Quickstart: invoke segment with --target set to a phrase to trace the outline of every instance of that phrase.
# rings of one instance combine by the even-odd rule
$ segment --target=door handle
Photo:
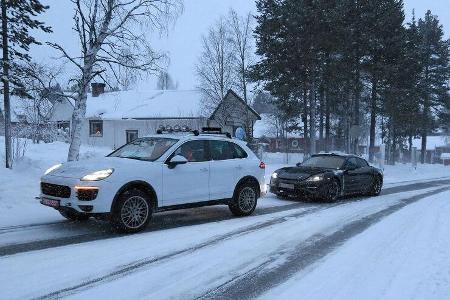
[[[201,168],[200,171],[205,172],[209,171],[208,170],[208,168]]]
[[[240,170],[244,168],[240,165],[239,165],[235,167],[237,168],[236,169]]]

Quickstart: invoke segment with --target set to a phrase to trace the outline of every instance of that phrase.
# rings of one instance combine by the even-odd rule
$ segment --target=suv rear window
[[[212,160],[217,160],[240,159],[245,158],[249,155],[238,145],[234,143],[230,142],[217,140],[217,141],[211,140],[213,141],[209,141],[211,157]]]

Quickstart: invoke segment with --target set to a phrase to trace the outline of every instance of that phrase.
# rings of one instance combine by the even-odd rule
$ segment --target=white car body
[[[264,170],[260,161],[244,142],[234,139],[227,138],[221,135],[203,134],[198,135],[190,134],[181,135],[175,134],[157,134],[146,138],[169,138],[179,140],[168,149],[162,156],[154,161],[145,161],[114,157],[110,157],[65,163],[41,178],[41,184],[51,184],[70,188],[70,197],[66,198],[46,194],[41,191],[40,199],[42,204],[43,199],[60,201],[58,209],[72,209],[79,213],[98,214],[111,213],[115,198],[130,184],[146,184],[154,191],[155,203],[154,211],[158,211],[193,206],[199,206],[217,204],[226,204],[227,199],[231,199],[238,184],[243,178],[252,178],[258,182],[260,190],[259,196],[265,192]],[[183,144],[194,140],[217,140],[230,142],[239,145],[247,154],[246,158],[231,159],[218,161],[210,160],[202,162],[189,162],[170,169],[166,160]],[[95,199],[90,201],[83,201],[78,199],[77,191],[84,188],[98,188],[98,193]],[[93,181],[80,180],[87,175],[104,169],[113,169],[113,173],[103,180]]]

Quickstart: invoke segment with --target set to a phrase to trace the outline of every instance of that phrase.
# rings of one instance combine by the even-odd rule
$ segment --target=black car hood
[[[276,171],[278,174],[278,179],[297,180],[303,180],[313,175],[314,175],[330,171],[330,169],[323,168],[319,168],[303,167],[299,166],[301,167],[289,167],[280,169]]]

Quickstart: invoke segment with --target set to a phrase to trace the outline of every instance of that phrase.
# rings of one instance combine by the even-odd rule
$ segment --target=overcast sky
[[[251,0],[184,0],[184,11],[170,31],[168,36],[159,37],[156,33],[152,39],[154,43],[154,48],[168,53],[170,58],[169,72],[179,84],[179,89],[195,89],[196,81],[194,69],[201,49],[201,37],[207,30],[221,15],[225,15],[231,7],[243,14],[249,12],[256,12],[255,2]],[[72,19],[73,11],[72,4],[67,0],[41,0],[50,7],[43,17],[45,22],[53,28],[53,34],[41,34],[37,37],[44,41],[53,41],[64,45],[71,53],[76,54],[78,51],[77,37],[72,30]],[[446,31],[446,37],[449,37],[450,29],[450,0],[405,0],[405,9],[408,21],[411,17],[411,12],[415,8],[417,18],[422,17],[428,8],[438,16]],[[34,47],[32,53],[37,61],[47,62],[58,55],[55,51],[45,46]],[[146,87],[152,89],[155,85],[155,79],[148,79]],[[70,68],[66,68],[66,72],[70,73]]]

